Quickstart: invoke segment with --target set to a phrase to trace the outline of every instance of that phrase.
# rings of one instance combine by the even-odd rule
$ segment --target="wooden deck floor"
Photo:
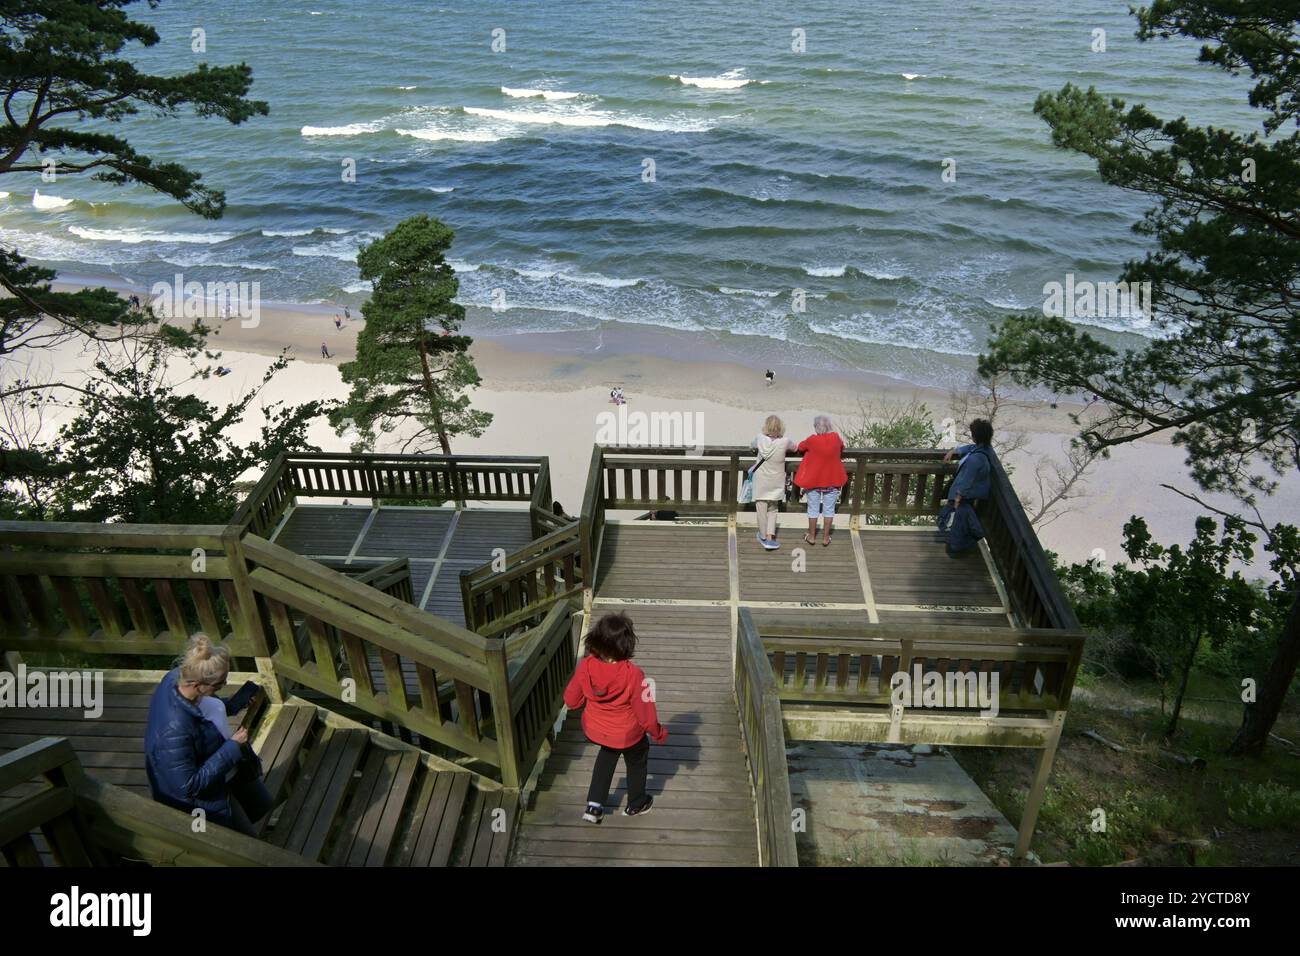
[[[409,558],[415,603],[422,608],[461,625],[465,622],[458,574],[491,560],[495,548],[510,553],[532,540],[527,510],[487,508],[461,510],[400,506],[381,507],[301,504],[294,509],[272,539],[277,543],[304,556],[342,561]]]
[[[668,745],[650,749],[649,788],[657,803],[648,817],[627,818],[614,810],[599,826],[582,822],[581,815],[596,749],[582,734],[579,714],[569,714],[538,783],[533,805],[522,814],[511,865],[755,865],[758,861],[752,791],[732,689],[732,621],[738,607],[748,607],[757,622],[907,622],[1009,627],[1008,611],[982,551],[951,558],[930,528],[837,529],[829,547],[804,545],[801,520],[787,522],[780,551],[768,552],[757,543],[754,525],[740,525],[733,534],[724,524],[625,522],[607,525],[594,594],[593,617],[621,609],[633,617],[640,641],[636,660],[655,682],[659,716],[671,732]],[[621,810],[627,794],[621,764],[610,803]]]
[[[650,747],[648,789],[656,803],[648,816],[624,817],[621,812],[627,798],[625,770],[620,763],[605,820],[598,826],[581,821],[596,750],[582,734],[579,712],[568,715],[544,770],[534,805],[522,815],[511,865],[756,865],[758,861],[752,792],[731,688],[730,611],[723,607],[683,607],[604,604],[596,614],[625,610],[634,615],[639,641],[636,661],[656,683],[656,707],[670,734],[666,745]]]

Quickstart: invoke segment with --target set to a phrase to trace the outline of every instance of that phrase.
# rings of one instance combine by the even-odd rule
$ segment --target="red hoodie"
[[[595,743],[617,749],[624,749],[637,744],[648,733],[655,742],[662,744],[667,737],[667,730],[659,723],[649,684],[642,670],[630,660],[607,662],[587,654],[579,663],[564,693],[565,704],[571,710],[584,706],[582,725],[586,736]]]

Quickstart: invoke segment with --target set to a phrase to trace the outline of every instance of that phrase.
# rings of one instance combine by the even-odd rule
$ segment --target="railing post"
[[[230,525],[223,531],[222,540],[233,585],[239,603],[238,616],[253,648],[255,661],[259,674],[270,676],[268,695],[274,703],[282,700],[282,689],[275,673],[272,655],[258,610],[256,593],[252,586],[241,541],[241,531],[236,525]]]
[[[469,578],[471,571],[467,569],[459,572],[460,589],[462,597],[465,626],[468,630],[477,631],[473,610],[473,603]]]
[[[733,451],[729,458],[730,466],[728,475],[723,487],[723,492],[727,499],[727,512],[729,523],[734,526],[738,512],[739,472],[739,453]]]
[[[856,466],[852,489],[850,529],[856,533],[861,527],[861,517],[864,512],[863,499],[865,492],[865,486],[867,463],[865,456],[859,456],[856,460]]]
[[[495,731],[503,785],[508,788],[519,789],[523,780],[519,763],[519,749],[513,721],[513,709],[510,694],[507,658],[504,639],[492,638],[487,641],[486,659]]]

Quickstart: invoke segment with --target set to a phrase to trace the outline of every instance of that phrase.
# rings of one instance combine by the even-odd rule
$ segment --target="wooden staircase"
[[[504,866],[518,804],[518,793],[440,758],[296,697],[264,716],[265,729],[256,735],[256,747],[262,759],[266,783],[277,806],[261,823],[263,838],[273,845],[317,862],[335,866]]]

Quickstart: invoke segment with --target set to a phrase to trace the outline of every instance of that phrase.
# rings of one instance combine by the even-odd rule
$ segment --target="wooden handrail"
[[[29,832],[38,829],[44,834],[57,863],[73,866],[110,865],[124,860],[145,861],[155,865],[204,865],[293,867],[318,865],[310,860],[225,827],[213,825],[203,833],[195,833],[190,815],[118,787],[98,781],[86,774],[71,744],[66,738],[47,737],[0,756],[0,793],[41,778],[49,786],[39,793],[0,808],[0,851],[10,865],[42,865]]]
[[[761,640],[777,682],[780,699],[787,702],[830,703],[843,707],[883,708],[890,704],[891,678],[924,661],[923,670],[949,674],[997,674],[999,705],[1004,710],[1058,711],[1066,709],[1082,655],[1085,633],[1047,628],[1009,628],[892,624],[834,624],[801,626],[773,624],[761,628]],[[929,713],[942,717],[942,707]]]
[[[563,691],[576,666],[576,645],[572,631],[574,615],[580,610],[571,600],[565,600],[554,605],[543,620],[523,642],[529,649],[527,655],[516,663],[510,683],[510,707],[515,733],[521,778],[526,779],[531,773],[542,745],[553,728],[563,703]]]
[[[504,557],[461,572],[460,581],[466,626],[484,636],[494,636],[535,620],[554,604],[582,591],[587,576],[581,562],[580,521],[573,521]]]
[[[747,753],[756,806],[761,866],[797,866],[797,851],[782,716],[777,684],[748,609],[742,607],[739,611],[734,678],[734,689]]]

